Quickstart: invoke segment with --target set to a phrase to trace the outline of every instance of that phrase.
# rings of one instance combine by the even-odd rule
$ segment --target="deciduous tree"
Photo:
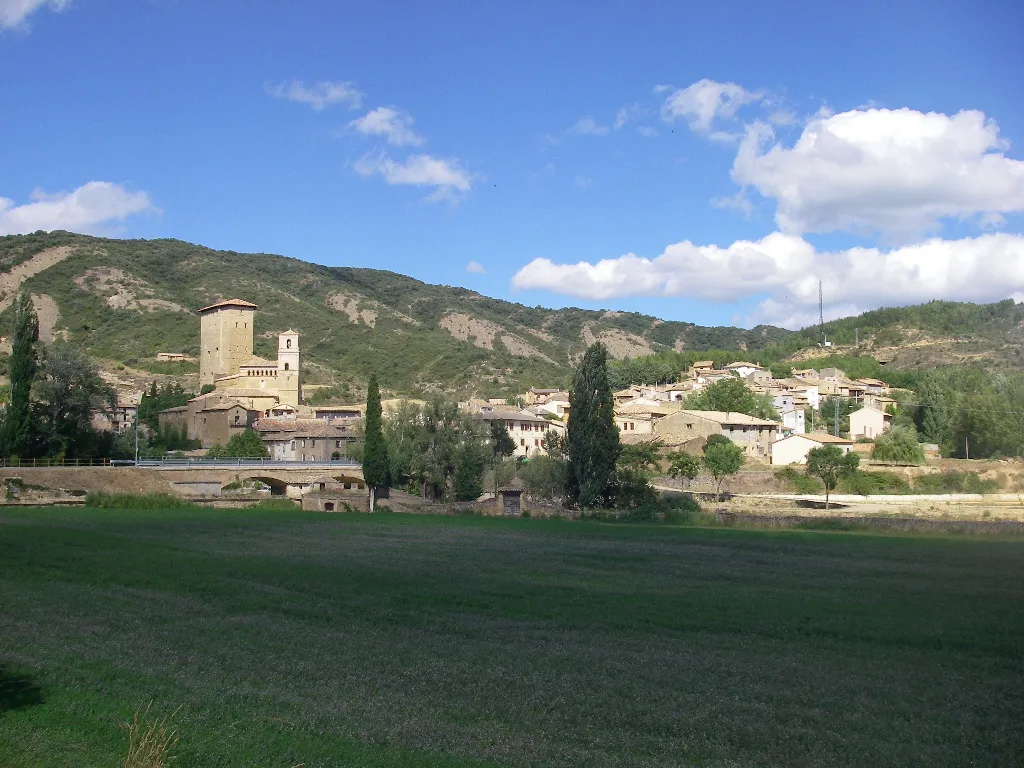
[[[744,461],[743,451],[740,447],[726,439],[726,442],[714,441],[707,444],[704,452],[703,463],[716,482],[716,494],[721,497],[724,478],[736,474],[742,468]]]
[[[836,486],[840,479],[856,472],[859,465],[859,456],[852,452],[845,452],[836,445],[826,445],[809,450],[806,461],[806,473],[821,479],[825,487],[826,497],[825,508],[829,509],[829,494]]]

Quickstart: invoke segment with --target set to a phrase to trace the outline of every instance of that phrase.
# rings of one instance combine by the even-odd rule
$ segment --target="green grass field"
[[[525,520],[303,514],[267,511],[0,510],[0,767],[116,767],[125,752],[124,724],[141,705],[160,717],[177,709],[179,766],[853,766],[1007,766],[1024,764],[1024,541],[814,532],[767,532]]]

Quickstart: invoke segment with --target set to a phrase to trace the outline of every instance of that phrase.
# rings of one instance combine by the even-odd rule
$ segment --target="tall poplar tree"
[[[369,378],[365,418],[363,468],[364,478],[369,491],[369,510],[374,512],[376,488],[389,485],[389,463],[387,447],[382,428],[382,411],[379,388],[376,375],[372,374]]]
[[[39,333],[38,322],[29,292],[22,289],[16,298],[14,312],[14,326],[12,340],[12,350],[9,360],[10,400],[6,410],[3,433],[3,448],[7,456],[25,457],[29,455],[32,423],[30,400],[31,389],[38,369],[36,349]]]
[[[614,421],[612,390],[609,383],[607,368],[607,349],[599,342],[595,342],[587,350],[575,372],[570,395],[570,416],[567,430],[568,476],[568,496],[584,509],[603,505],[609,496],[620,449],[619,433]]]

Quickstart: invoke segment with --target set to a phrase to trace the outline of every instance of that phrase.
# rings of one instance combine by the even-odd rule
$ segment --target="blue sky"
[[[707,324],[773,322],[797,327],[817,315],[817,280],[823,280],[830,316],[938,297],[983,301],[1024,295],[1024,47],[1021,3],[721,3],[695,9],[683,3],[602,4],[520,3],[513,9],[494,3],[347,4],[203,3],[184,0],[0,0],[0,234],[57,228],[127,237],[173,237],[227,250],[280,253],[328,265],[374,266],[529,304],[621,309]]]

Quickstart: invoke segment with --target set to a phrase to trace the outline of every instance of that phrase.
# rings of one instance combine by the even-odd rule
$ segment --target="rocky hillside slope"
[[[258,303],[256,354],[274,357],[276,333],[291,327],[301,333],[308,382],[351,386],[354,393],[374,370],[389,390],[411,394],[440,390],[496,396],[531,386],[566,384],[574,361],[595,338],[605,342],[615,358],[670,350],[741,349],[755,351],[786,338],[790,332],[777,328],[709,328],[637,314],[578,310],[545,310],[485,297],[467,289],[427,284],[405,276],[381,270],[321,266],[282,256],[218,251],[175,240],[117,240],[54,232],[0,238],[0,329],[10,328],[10,302],[22,279],[35,296],[45,339],[64,337],[97,358],[130,369],[186,373],[189,366],[161,367],[152,362],[157,351],[197,354],[199,322],[194,310],[221,299],[239,297]]]

